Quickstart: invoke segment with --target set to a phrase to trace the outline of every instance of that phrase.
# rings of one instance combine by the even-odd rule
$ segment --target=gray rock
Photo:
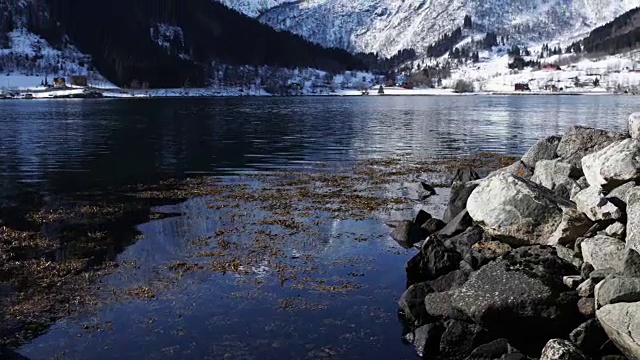
[[[414,326],[419,326],[425,324],[427,319],[427,314],[425,309],[424,300],[427,294],[435,292],[426,282],[412,285],[403,293],[398,302],[401,313],[407,322]]]
[[[467,282],[460,289],[454,290],[450,300],[451,305],[461,313],[481,326],[491,332],[501,334],[514,334],[514,345],[525,351],[539,351],[549,337],[565,335],[579,323],[576,305],[578,299],[575,293],[562,284],[562,276],[574,273],[575,269],[568,263],[557,257],[553,248],[533,246],[515,249],[500,259],[486,265],[472,274]]]
[[[437,233],[440,236],[446,238],[454,236],[463,232],[467,229],[473,225],[473,220],[466,209],[459,214],[452,220],[442,229]]]
[[[478,346],[485,343],[491,339],[486,331],[479,326],[473,323],[464,322],[459,320],[447,320],[444,325],[446,329],[441,337],[440,344],[440,351],[439,355],[443,358],[454,359],[463,359],[467,356]]]
[[[521,161],[516,161],[516,162],[508,166],[494,171],[489,174],[485,179],[485,180],[499,174],[508,174],[520,177],[526,179],[530,179],[533,175],[533,169],[527,166]]]
[[[452,305],[451,300],[456,290],[448,291],[428,294],[425,298],[424,301],[426,311],[429,317],[436,319],[448,319],[469,320],[466,316]]]
[[[442,220],[434,218],[428,220],[423,224],[422,224],[421,228],[423,231],[423,237],[424,235],[428,236],[433,234],[443,229],[446,225]]]
[[[578,126],[574,126],[565,133],[560,142],[557,149],[558,156],[566,162],[578,167],[582,166],[581,161],[584,156],[602,149],[614,142],[622,140],[629,136],[626,134],[616,133],[603,130]]]
[[[577,303],[579,313],[588,318],[592,317],[595,315],[596,309],[595,302],[595,298],[591,297],[589,298],[580,298],[580,300],[578,300],[578,305]]]
[[[628,247],[637,251],[640,252],[640,187],[635,187],[627,192],[627,216],[626,243]]]
[[[456,170],[456,173],[453,178],[451,183],[452,187],[455,183],[466,183],[480,179],[480,177],[474,169],[470,167],[463,167],[465,168],[460,168]]]
[[[483,241],[475,243],[471,246],[471,250],[464,259],[475,269],[480,269],[481,267],[511,251],[512,247],[505,243],[497,241]]]
[[[573,290],[575,290],[583,281],[582,277],[579,275],[571,275],[567,276],[563,276],[563,283],[568,287]]]
[[[614,204],[619,207],[622,211],[626,211],[627,204],[629,195],[636,186],[635,182],[628,182],[610,191],[607,195],[607,199]]]
[[[442,219],[445,223],[449,223],[459,214],[466,209],[467,203],[468,198],[478,185],[477,183],[469,182],[464,183],[456,182],[452,185],[448,204]]]
[[[595,270],[589,274],[589,278],[591,279],[597,284],[604,280],[607,276],[613,275],[617,273],[615,269],[609,268],[605,268],[601,269]]]
[[[618,348],[631,360],[640,360],[640,302],[634,303],[620,303],[605,306],[598,310],[596,314],[598,320],[609,337]]]
[[[582,174],[581,170],[572,165],[556,159],[557,160],[543,160],[538,163],[535,168],[534,174],[530,180],[555,192],[559,195],[565,198],[569,198],[571,189],[575,186],[579,186],[574,179],[578,179]]]
[[[585,156],[582,160],[582,167],[586,178],[590,185],[602,188],[607,190],[611,190],[630,181],[640,180],[640,140],[632,139],[627,139],[618,142],[614,142],[601,150]]]
[[[468,257],[471,251],[473,245],[477,243],[485,240],[485,236],[484,231],[479,226],[474,226],[467,229],[462,233],[448,239],[444,241],[444,245],[449,248],[456,251],[462,255],[463,259]]]
[[[610,237],[615,238],[620,240],[624,240],[626,228],[625,225],[620,222],[615,222],[615,223],[609,226],[604,230],[604,234]]]
[[[446,248],[439,239],[433,237],[425,242],[420,252],[409,261],[406,268],[407,272],[407,277],[409,285],[435,279],[452,271],[457,269],[462,258],[460,254],[453,250]]]
[[[555,248],[558,256],[564,260],[572,264],[577,270],[582,268],[583,262],[582,258],[574,251],[558,244]]]
[[[565,246],[572,246],[578,238],[582,237],[592,228],[593,223],[589,218],[579,211],[573,209],[565,208],[563,211],[562,220],[554,232],[545,243],[548,244],[553,245],[557,244]]]
[[[594,355],[598,354],[601,347],[609,340],[606,334],[597,320],[598,319],[591,319],[580,325],[570,333],[569,337],[572,342],[585,353],[589,355]]]
[[[601,269],[612,268],[617,271],[622,271],[624,262],[625,250],[625,243],[617,239],[601,235],[598,235],[592,238],[586,239],[581,243],[582,254],[584,261],[590,263],[596,270]]]
[[[437,194],[435,188],[426,182],[421,180],[417,188],[421,200],[423,200],[429,197],[433,196]]]
[[[608,200],[603,194],[601,189],[594,186],[588,188],[577,193],[572,200],[576,203],[578,211],[585,213],[592,221],[610,220],[616,220],[622,218],[622,211],[615,205]]]
[[[422,358],[425,354],[432,353],[436,353],[438,350],[440,338],[443,331],[441,324],[427,324],[416,329],[412,332],[405,335],[406,340],[413,345],[418,355]]]
[[[540,140],[529,149],[521,159],[523,163],[527,166],[531,168],[536,168],[538,163],[543,160],[552,160],[558,157],[557,151],[558,145],[561,139],[561,136],[551,136]]]
[[[623,302],[640,302],[640,278],[633,278],[611,275],[596,285],[595,291],[596,305],[601,306]]]
[[[414,222],[415,225],[419,227],[420,227],[427,221],[431,219],[432,219],[432,215],[427,212],[423,210],[420,210],[416,216]]]
[[[467,205],[468,211],[472,218],[490,235],[511,245],[525,245],[545,243],[550,239],[562,221],[563,209],[576,206],[571,202],[561,198],[546,188],[516,176],[503,173],[486,179],[474,190],[469,199]]]
[[[419,226],[410,221],[400,221],[391,233],[391,237],[403,247],[406,248],[410,248],[414,244],[424,239],[422,231]]]
[[[590,274],[595,270],[593,266],[589,263],[587,262],[583,262],[582,266],[580,268],[580,273],[583,279],[587,279],[590,278]]]
[[[441,276],[434,280],[428,281],[427,280],[427,284],[436,292],[442,292],[456,289],[461,287],[468,280],[469,274],[462,270],[456,270]]]
[[[540,360],[589,360],[584,354],[577,346],[570,342],[566,340],[558,339],[553,339],[548,341],[543,350],[541,355]]]
[[[636,251],[632,249],[628,249],[625,255],[623,267],[623,271],[622,272],[624,276],[631,277],[640,278],[640,254]]]
[[[589,297],[593,297],[596,284],[595,284],[593,280],[589,278],[583,282],[578,286],[576,290],[579,296],[585,298]]]
[[[640,113],[634,113],[630,115],[628,123],[628,128],[631,138],[636,139],[640,139]]]

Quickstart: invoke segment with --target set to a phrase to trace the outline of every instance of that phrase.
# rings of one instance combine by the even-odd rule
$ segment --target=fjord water
[[[214,175],[231,184],[246,176],[281,171],[313,172],[317,169],[336,171],[362,159],[398,157],[419,160],[491,152],[519,156],[540,137],[564,132],[570,125],[583,125],[623,131],[628,115],[637,110],[637,98],[618,96],[451,96],[443,97],[271,98],[197,99],[162,99],[119,101],[6,101],[0,104],[0,197],[8,204],[38,197],[142,183],[153,183],[162,178]],[[41,336],[18,350],[31,359],[187,359],[302,359],[306,358],[375,359],[415,359],[414,351],[401,341],[402,330],[396,315],[396,299],[404,289],[404,263],[413,254],[390,241],[383,214],[378,219],[342,220],[318,214],[319,232],[310,239],[292,236],[290,251],[281,256],[303,260],[306,253],[316,258],[314,272],[328,279],[353,278],[354,288],[347,291],[327,292],[283,286],[269,281],[269,263],[245,276],[195,271],[166,283],[155,299],[131,299],[100,304],[80,315],[62,319]],[[201,197],[162,209],[183,215],[139,225],[140,239],[115,256],[124,267],[103,279],[103,289],[159,282],[167,264],[189,257],[189,243],[226,226],[225,209],[210,209]],[[436,196],[426,207],[439,212],[446,198]],[[414,208],[408,208],[403,215],[410,216]],[[293,306],[281,306],[286,298]]]

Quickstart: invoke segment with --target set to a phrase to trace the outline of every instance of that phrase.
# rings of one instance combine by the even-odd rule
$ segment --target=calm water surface
[[[160,178],[217,175],[227,182],[242,182],[243,176],[285,170],[312,172],[319,168],[340,170],[359,160],[400,156],[414,160],[471,154],[483,151],[519,156],[540,137],[560,133],[575,124],[622,130],[630,113],[638,110],[636,97],[590,96],[471,96],[467,97],[414,97],[136,100],[132,101],[5,101],[0,104],[0,198],[8,204],[48,194],[56,194],[121,185],[156,182]],[[118,301],[93,309],[90,315],[61,320],[44,335],[18,350],[31,359],[147,359],[308,359],[323,358],[358,359],[415,359],[413,351],[401,341],[401,328],[396,315],[396,299],[404,289],[404,262],[412,255],[389,240],[383,218],[407,216],[417,208],[408,208],[404,214],[384,213],[363,221],[334,219],[326,214],[314,214],[320,230],[311,237],[291,236],[283,257],[297,261],[306,255],[314,257],[314,274],[330,281],[352,280],[359,288],[345,292],[323,292],[281,285],[269,275],[274,271],[268,259],[246,277],[195,271],[173,282],[153,300]],[[164,209],[184,215],[139,225],[143,238],[117,255],[117,262],[136,265],[103,278],[104,287],[124,287],[160,281],[166,264],[190,257],[189,243],[230,225],[225,210],[208,209],[205,199],[195,199]],[[430,211],[441,211],[445,193],[425,206]],[[282,306],[283,299],[294,299],[292,309]],[[254,218],[268,217],[262,213],[253,213]]]

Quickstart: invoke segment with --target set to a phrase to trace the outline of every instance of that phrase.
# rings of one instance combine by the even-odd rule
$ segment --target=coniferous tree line
[[[640,7],[629,11],[606,24],[593,30],[587,37],[580,41],[573,43],[565,51],[575,53],[603,53],[614,54],[640,47]]]
[[[290,33],[278,31],[253,19],[227,8],[218,2],[207,0],[120,0],[98,1],[74,0],[35,0],[27,9],[29,30],[41,35],[54,45],[62,43],[67,35],[82,53],[90,55],[97,70],[114,83],[125,86],[135,83],[147,83],[152,87],[180,87],[186,84],[193,86],[204,86],[212,73],[211,64],[215,62],[238,66],[244,65],[257,66],[266,65],[285,68],[309,67],[335,72],[356,69],[366,69],[364,62],[359,58],[343,50],[325,48]],[[182,29],[179,42],[171,41],[167,47],[158,45],[158,39],[150,36],[159,24]],[[12,26],[0,22],[0,27]]]

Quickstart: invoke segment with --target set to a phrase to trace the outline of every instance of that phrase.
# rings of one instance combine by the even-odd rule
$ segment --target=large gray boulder
[[[634,113],[630,115],[628,123],[628,128],[630,136],[635,139],[640,139],[640,112],[636,113]]]
[[[631,360],[640,360],[640,301],[633,303],[619,303],[605,306],[596,311],[597,318],[605,331],[614,344]]]
[[[580,244],[584,261],[592,265],[597,270],[611,268],[617,271],[622,271],[624,266],[625,248],[625,243],[617,239],[602,235],[598,235],[592,238],[586,239]]]
[[[545,160],[539,161],[535,168],[534,174],[530,180],[553,191],[564,198],[569,198],[573,189],[578,187],[577,183],[574,179],[578,179],[582,174],[581,170],[572,165],[556,159],[557,160]]]
[[[558,196],[548,189],[525,179],[506,173],[500,173],[484,180],[472,193],[467,203],[467,209],[472,218],[490,235],[511,245],[525,245],[545,243],[550,239],[562,221],[564,209],[575,209],[575,204]]]
[[[596,152],[585,156],[582,160],[582,167],[586,178],[591,186],[597,186],[607,190],[611,190],[627,182],[631,181],[640,180],[640,140],[632,139],[628,139],[617,142],[615,142]]]
[[[595,297],[598,306],[604,306],[621,302],[640,302],[640,278],[635,278],[613,275],[606,278],[597,285],[595,289]]]
[[[621,210],[604,196],[601,189],[595,186],[590,186],[590,187],[577,193],[572,200],[575,201],[578,211],[585,213],[592,221],[608,220],[616,220],[622,218],[623,214]]]
[[[558,145],[557,152],[559,157],[565,161],[577,167],[582,167],[581,161],[584,156],[602,149],[614,142],[622,140],[628,137],[628,135],[604,130],[578,126],[574,126],[565,133]]]
[[[575,345],[569,341],[561,339],[552,339],[547,342],[544,348],[541,355],[540,360],[589,360],[580,349]]]
[[[574,267],[558,257],[552,247],[529,246],[515,249],[501,258],[486,265],[472,274],[468,281],[460,288],[451,292],[450,306],[485,329],[498,334],[507,334],[517,347],[524,351],[532,350],[539,351],[550,337],[565,336],[580,323],[576,307],[577,295],[563,284],[562,277],[576,272]]]
[[[551,136],[540,140],[529,149],[522,158],[521,161],[527,166],[531,168],[537,168],[539,162],[543,160],[552,160],[558,157],[557,151],[558,145],[561,139],[561,136]]]
[[[640,187],[635,187],[628,191],[627,198],[627,216],[626,243],[627,247],[640,252]]]

